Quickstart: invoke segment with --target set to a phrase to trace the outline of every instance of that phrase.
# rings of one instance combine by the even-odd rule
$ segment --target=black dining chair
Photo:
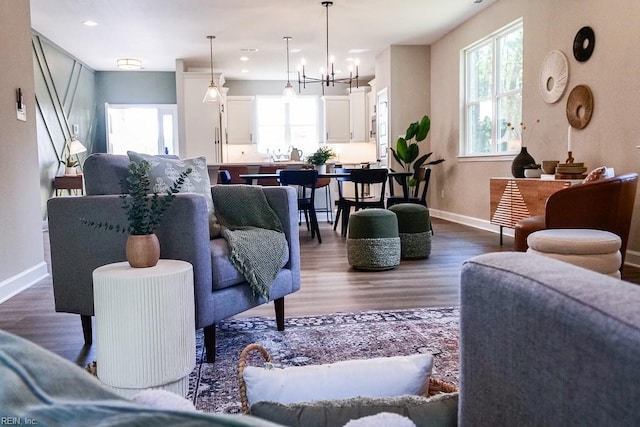
[[[348,180],[354,183],[354,197],[346,197],[342,194],[339,194],[338,207],[338,213],[336,216],[336,223],[338,219],[338,214],[342,215],[341,230],[341,235],[346,238],[350,212],[352,206],[356,212],[361,209],[374,208],[385,209],[385,193],[388,174],[388,169],[351,169]],[[377,195],[364,195],[366,186],[373,189],[372,184],[378,184],[380,190]],[[339,193],[341,193],[340,184],[339,180]]]
[[[407,200],[402,196],[391,196],[387,197],[387,208],[398,203],[410,203],[421,204],[427,207],[427,203],[426,199],[428,188],[431,172],[431,168],[425,167],[420,167],[414,175],[414,178],[417,182],[415,186],[409,188],[409,196]]]
[[[403,203],[409,203],[420,204],[428,207],[426,199],[428,188],[431,172],[431,168],[425,167],[420,167],[416,172],[414,176],[417,182],[414,187],[410,187],[409,191],[410,191],[408,199],[406,199],[402,196],[391,196],[387,197],[387,208],[396,204]],[[431,220],[429,225],[432,235],[434,232]]]
[[[217,182],[224,185],[229,184],[230,184],[232,180],[230,172],[227,170],[219,170],[218,173],[218,178]]]
[[[305,170],[282,170],[279,174],[279,180],[281,185],[299,186],[300,192],[298,198],[298,209],[304,212],[305,218],[307,225],[307,229],[311,231],[311,238],[317,237],[319,243],[322,243],[315,207],[315,192],[318,180],[318,172],[315,170],[307,169]]]

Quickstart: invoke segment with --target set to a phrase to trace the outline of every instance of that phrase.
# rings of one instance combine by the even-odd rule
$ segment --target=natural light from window
[[[259,152],[276,157],[289,155],[292,146],[306,153],[311,153],[317,149],[319,138],[319,97],[315,96],[299,96],[287,103],[283,103],[280,96],[256,96],[257,143]]]
[[[461,55],[464,87],[460,89],[464,94],[463,109],[464,113],[462,138],[460,154],[466,156],[512,154],[520,149],[521,144],[520,133],[520,126],[522,119],[523,20],[519,20],[464,49]],[[507,125],[509,122],[515,127],[515,132]]]

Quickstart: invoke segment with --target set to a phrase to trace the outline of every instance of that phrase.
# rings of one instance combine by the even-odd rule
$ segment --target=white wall
[[[637,76],[640,65],[637,42],[640,36],[640,2],[624,0],[541,0],[534,2],[527,0],[498,1],[448,34],[431,46],[431,142],[433,150],[444,155],[446,162],[434,168],[430,188],[430,207],[434,210],[448,213],[459,218],[474,218],[489,223],[489,178],[496,176],[510,176],[511,160],[483,162],[457,159],[459,140],[459,70],[461,49],[520,17],[524,17],[524,66],[523,119],[526,124],[541,120],[527,145],[529,153],[539,162],[543,160],[566,160],[568,122],[565,110],[569,91],[578,84],[586,84],[591,88],[594,98],[594,112],[590,123],[584,130],[573,132],[573,154],[577,162],[583,162],[591,169],[601,165],[613,166],[617,174],[639,171],[640,151],[634,147],[640,144],[639,102],[640,80]],[[539,69],[546,55],[552,50],[561,50],[568,58],[570,75],[567,90],[558,103],[545,104],[538,90]],[[580,63],[573,57],[572,48],[576,32],[587,24],[595,30],[596,43],[593,55],[587,62]],[[629,243],[628,261],[640,260],[640,208],[636,202]]]
[[[0,59],[0,157],[2,164],[0,171],[0,263],[0,302],[45,277],[47,273],[43,250],[42,224],[40,210],[38,149],[37,144],[33,65],[31,45],[30,10],[28,1],[0,0],[0,46],[11,47],[1,51]],[[18,87],[22,89],[26,106],[27,122],[16,120],[16,91]]]

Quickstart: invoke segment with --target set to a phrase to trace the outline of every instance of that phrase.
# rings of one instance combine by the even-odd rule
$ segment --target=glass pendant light
[[[223,98],[216,84],[215,83],[213,69],[213,61],[212,40],[216,37],[211,35],[206,37],[210,40],[210,55],[211,77],[211,81],[208,89],[207,90],[203,99],[203,103],[213,103],[218,102]]]
[[[282,37],[286,40],[287,58],[287,82],[283,91],[282,96],[282,101],[286,103],[290,102],[294,98],[296,97],[296,93],[291,84],[289,74],[290,76],[289,65],[289,41],[293,38],[289,36]]]

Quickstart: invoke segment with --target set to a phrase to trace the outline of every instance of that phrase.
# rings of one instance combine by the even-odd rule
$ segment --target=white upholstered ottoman
[[[528,236],[527,241],[529,248],[526,252],[550,257],[601,273],[620,278],[620,268],[622,259],[620,251],[621,243],[620,237],[610,232],[591,229],[548,229],[535,232]]]

